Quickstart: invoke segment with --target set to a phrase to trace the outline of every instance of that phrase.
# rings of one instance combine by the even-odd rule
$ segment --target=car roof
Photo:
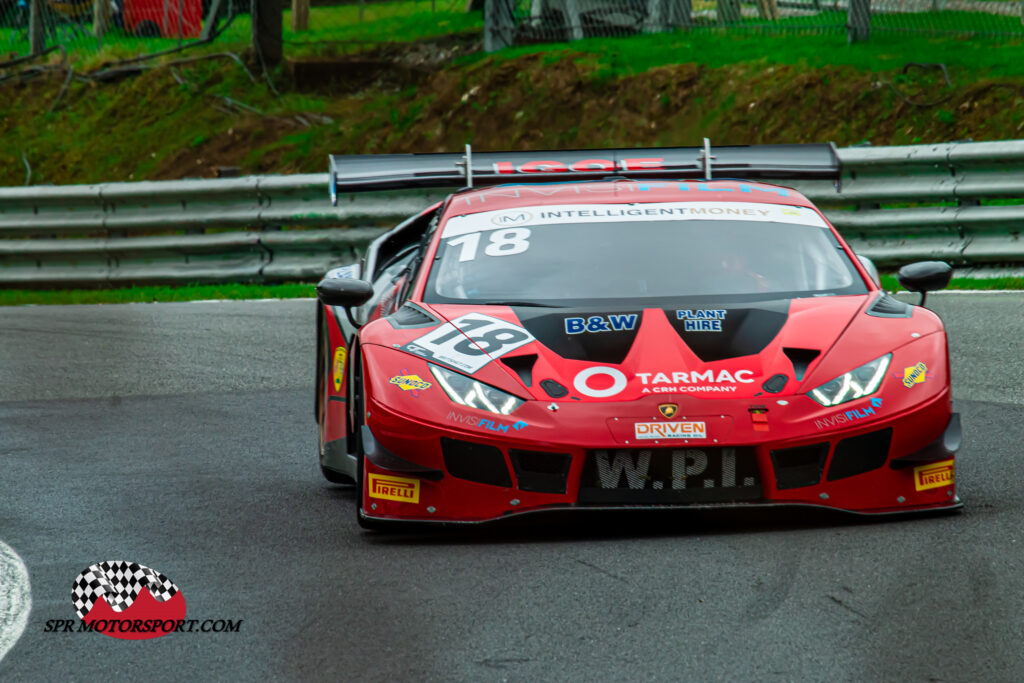
[[[812,203],[799,192],[791,188],[759,182],[727,179],[706,181],[700,180],[642,180],[619,179],[606,181],[581,181],[558,183],[515,183],[462,191],[452,196],[445,211],[445,217],[521,207],[573,204],[628,204],[637,203],[707,201],[720,202],[765,203],[813,207]]]

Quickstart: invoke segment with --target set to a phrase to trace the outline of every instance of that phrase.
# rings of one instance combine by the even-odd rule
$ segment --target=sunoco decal
[[[932,373],[929,373],[925,362],[918,362],[916,365],[904,368],[901,378],[903,385],[907,388],[911,388],[916,384],[922,383],[932,376]]]
[[[433,384],[423,380],[417,375],[403,375],[389,378],[389,383],[397,386],[404,391],[415,391],[429,389]]]
[[[953,459],[952,459],[914,468],[915,489],[919,491],[953,485],[955,480],[955,465]]]

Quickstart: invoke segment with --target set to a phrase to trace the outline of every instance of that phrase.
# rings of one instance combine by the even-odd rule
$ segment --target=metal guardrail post
[[[46,7],[45,0],[31,0],[28,32],[29,37],[31,56],[39,56],[46,50],[45,37],[44,15],[46,11]]]
[[[852,43],[869,40],[870,35],[870,0],[849,0],[847,28],[848,43]]]

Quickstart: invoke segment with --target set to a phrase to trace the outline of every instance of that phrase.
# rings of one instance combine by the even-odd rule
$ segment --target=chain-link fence
[[[487,0],[485,43],[488,50],[529,43],[577,40],[590,37],[621,36],[679,30],[717,29],[815,33],[846,33],[852,41],[866,39],[873,32],[981,34],[1024,36],[1024,2],[989,0]]]
[[[716,30],[774,32],[829,33],[860,40],[884,33],[943,33],[1024,37],[1023,0],[406,0],[280,0],[279,11],[273,8],[271,25],[276,21],[274,63],[283,51],[305,57],[364,49],[367,45],[440,38],[454,44],[459,39],[481,40],[481,8],[484,7],[482,39],[487,50],[524,44],[673,31]],[[237,52],[252,41],[251,7],[267,7],[268,0],[0,0],[0,67],[9,66],[56,49],[80,59],[102,51],[104,59],[110,61],[174,50],[214,39]]]
[[[231,43],[233,50],[252,41],[251,0],[0,0],[0,68],[54,50],[79,58],[97,53],[115,59],[152,54],[218,38],[218,43]],[[302,53],[349,51],[373,44],[474,32],[479,40],[481,31],[481,11],[468,11],[467,0],[412,0],[404,2],[381,0],[280,0],[283,46],[302,46]]]
[[[94,54],[102,50],[114,59],[173,50],[199,42],[210,41],[229,25],[234,17],[249,7],[240,0],[0,0],[0,66],[6,66],[54,51],[81,56]]]

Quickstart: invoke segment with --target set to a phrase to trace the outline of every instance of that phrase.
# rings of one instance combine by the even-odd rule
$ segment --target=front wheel
[[[356,496],[355,505],[357,522],[361,528],[369,530],[379,530],[389,528],[395,523],[373,519],[365,516],[365,510],[363,507],[363,500],[365,473],[365,457],[362,453],[360,444],[360,449],[358,457],[356,485]]]
[[[321,464],[320,469],[323,476],[328,482],[336,484],[343,484],[352,485],[355,483],[353,479],[347,475],[337,472],[336,471],[325,467]]]
[[[356,493],[355,502],[356,520],[361,528],[371,530],[378,530],[387,526],[387,523],[365,517],[363,503],[365,484],[365,462],[366,458],[364,454],[361,429],[365,416],[365,385],[362,379],[361,359],[357,359],[353,365],[358,374],[354,378],[352,385],[353,402],[355,409],[353,416],[353,433],[354,451],[357,457],[355,483]]]

